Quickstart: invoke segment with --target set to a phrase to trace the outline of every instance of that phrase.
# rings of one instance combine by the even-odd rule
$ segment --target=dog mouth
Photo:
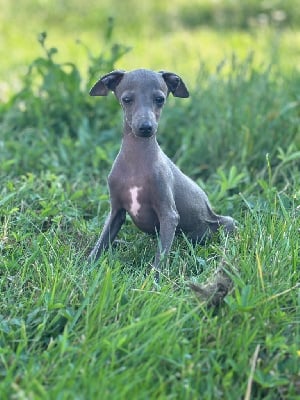
[[[144,137],[147,138],[153,136],[153,135],[155,132],[154,128],[152,124],[142,124],[138,129],[136,132],[136,135],[140,137]]]
[[[154,118],[140,118],[130,119],[126,116],[125,115],[125,120],[127,125],[134,136],[144,138],[149,138],[155,135],[157,131],[158,125],[158,124]]]
[[[140,123],[135,126],[135,125],[132,126],[134,135],[139,137],[146,138],[152,137],[156,133],[157,129],[157,124],[151,121],[147,120],[144,121]]]

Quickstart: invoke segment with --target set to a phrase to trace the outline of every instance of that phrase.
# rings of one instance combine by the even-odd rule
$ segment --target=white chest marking
[[[131,197],[130,213],[134,216],[137,217],[139,211],[141,207],[141,205],[138,200],[137,198],[138,196],[138,192],[143,188],[135,186],[129,189],[129,190]]]

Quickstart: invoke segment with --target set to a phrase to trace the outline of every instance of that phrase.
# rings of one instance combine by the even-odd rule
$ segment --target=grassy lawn
[[[6,399],[298,399],[300,395],[300,292],[299,288],[300,246],[299,237],[300,215],[300,60],[300,17],[296,1],[247,2],[207,1],[141,2],[91,1],[89,5],[78,0],[59,2],[23,0],[22,4],[1,0],[0,48],[6,56],[1,60],[0,112],[0,398]],[[177,165],[205,189],[216,211],[233,216],[239,223],[238,233],[230,239],[220,236],[204,246],[193,246],[183,237],[176,238],[164,272],[160,291],[154,290],[151,267],[157,240],[138,231],[128,218],[119,235],[120,243],[103,256],[96,267],[88,268],[85,261],[100,232],[109,209],[106,178],[121,142],[121,112],[113,96],[97,99],[87,96],[90,86],[99,76],[115,68],[129,69],[141,66],[178,72],[189,86],[191,97],[187,100],[170,98],[163,112],[158,135],[161,146]],[[187,284],[211,282],[222,259],[226,273],[233,280],[233,288],[219,308],[211,308],[195,296]],[[115,18],[112,31],[108,20],[110,15]],[[86,45],[75,43],[78,38]]]

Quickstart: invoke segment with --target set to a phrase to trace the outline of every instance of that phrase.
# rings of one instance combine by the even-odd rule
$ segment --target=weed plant
[[[0,219],[0,274],[0,391],[2,399],[242,399],[297,399],[300,395],[299,359],[300,355],[299,317],[299,202],[300,164],[299,105],[300,75],[282,76],[276,65],[254,67],[252,54],[246,60],[230,59],[222,62],[213,74],[201,66],[190,100],[170,99],[165,108],[158,135],[161,145],[183,170],[204,187],[217,211],[229,213],[239,221],[239,232],[230,240],[222,237],[203,247],[194,247],[183,237],[177,237],[168,263],[165,267],[160,291],[154,291],[150,265],[157,240],[141,233],[128,221],[120,234],[121,242],[101,258],[98,266],[92,269],[86,267],[86,256],[100,231],[109,207],[106,177],[121,142],[121,116],[117,102],[112,95],[104,99],[89,99],[88,90],[92,81],[102,74],[113,69],[116,62],[128,49],[110,42],[111,52],[94,56],[88,52],[89,68],[86,80],[76,64],[56,62],[56,49],[48,48],[46,34],[38,38],[45,54],[33,61],[18,93],[0,107]],[[226,270],[234,282],[234,288],[219,309],[211,309],[196,299],[188,288],[187,282],[204,282],[212,276],[221,257],[226,261]]]

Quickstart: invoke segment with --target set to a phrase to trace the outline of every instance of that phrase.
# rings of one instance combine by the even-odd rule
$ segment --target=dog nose
[[[139,128],[139,133],[142,135],[140,136],[148,137],[152,135],[153,131],[153,125],[148,121],[146,121],[142,123]]]

